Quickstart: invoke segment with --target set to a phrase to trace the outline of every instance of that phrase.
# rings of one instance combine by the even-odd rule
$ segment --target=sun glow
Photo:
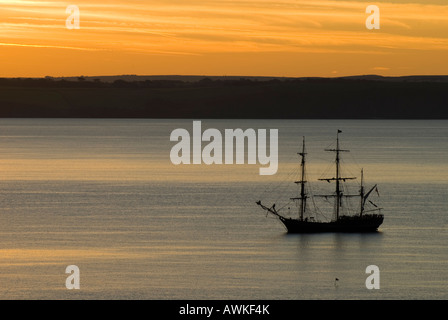
[[[372,31],[365,28],[365,1],[238,1],[234,0],[222,1],[112,1],[106,2],[79,0],[75,2],[80,10],[80,30],[68,30],[64,24],[68,16],[65,10],[68,4],[60,1],[3,1],[0,10],[0,44],[2,59],[2,76],[86,75],[131,73],[140,74],[187,74],[307,76],[330,76],[338,74],[380,73],[386,75],[425,74],[446,74],[448,70],[445,58],[448,48],[448,6],[441,1],[405,3],[397,0],[377,4],[381,10],[381,29]]]

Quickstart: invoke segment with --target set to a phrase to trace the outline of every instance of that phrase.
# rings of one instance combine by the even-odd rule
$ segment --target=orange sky
[[[396,0],[371,2],[359,1],[303,0],[116,0],[100,1],[96,0],[50,1],[17,1],[0,0],[0,77],[103,75],[128,74],[150,75],[173,74],[217,75],[304,76],[337,76],[361,74],[401,75],[420,74],[448,74],[448,2],[444,0]],[[376,4],[381,9],[381,30],[369,30],[365,27],[366,7],[370,4]],[[65,9],[69,5],[77,5],[80,10],[80,30],[67,30],[65,23],[68,16]]]

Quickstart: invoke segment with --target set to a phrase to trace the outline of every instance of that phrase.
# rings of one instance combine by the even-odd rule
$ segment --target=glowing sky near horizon
[[[244,75],[263,76],[338,76],[359,74],[406,75],[415,74],[448,74],[448,4],[446,0],[412,1],[397,0],[369,2],[359,1],[307,0],[217,0],[97,1],[75,0],[71,2],[59,1],[0,1],[0,77],[27,76],[56,76],[138,74],[144,75],[157,74]],[[380,7],[381,30],[368,30],[365,26],[366,8],[370,3]],[[80,30],[68,30],[65,25],[67,5],[77,5],[80,10]]]

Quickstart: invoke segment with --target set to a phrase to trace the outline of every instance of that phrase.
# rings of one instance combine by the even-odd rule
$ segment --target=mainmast
[[[361,217],[364,211],[364,203],[365,205],[364,194],[363,177],[363,169],[361,169],[361,178],[360,195],[360,200],[361,198],[360,207],[360,217]]]
[[[301,178],[299,181],[295,181],[296,184],[300,184],[300,196],[295,198],[291,198],[291,200],[300,200],[299,215],[300,221],[303,221],[303,217],[306,210],[306,199],[308,198],[306,194],[305,187],[305,154],[306,156],[305,147],[305,137],[303,137],[302,150],[303,151],[298,153],[301,157]]]
[[[320,179],[319,180],[327,181],[328,182],[335,181],[336,183],[336,188],[335,193],[336,201],[335,205],[336,207],[335,212],[336,216],[336,220],[338,220],[340,212],[340,208],[342,204],[342,198],[343,194],[341,190],[340,183],[340,181],[350,180],[353,179],[357,179],[354,177],[340,177],[340,152],[349,152],[349,150],[346,150],[340,149],[339,142],[339,133],[343,133],[341,132],[343,131],[339,130],[337,132],[337,136],[336,149],[325,149],[325,151],[329,151],[337,153],[336,154],[336,177],[332,178],[328,178]]]

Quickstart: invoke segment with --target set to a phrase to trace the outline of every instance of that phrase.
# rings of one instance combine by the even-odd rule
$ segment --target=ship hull
[[[351,217],[346,216],[340,217],[337,221],[325,222],[318,222],[301,220],[281,217],[280,220],[285,226],[289,234],[290,233],[312,233],[335,232],[354,232],[358,233],[371,232],[376,232],[383,221],[383,215],[377,214],[373,215],[365,215],[361,217],[357,216]]]

